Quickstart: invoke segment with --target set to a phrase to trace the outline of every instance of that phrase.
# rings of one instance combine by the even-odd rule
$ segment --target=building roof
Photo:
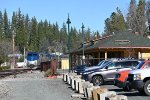
[[[87,44],[88,46],[85,45],[85,51],[87,50],[98,49],[113,48],[132,48],[130,47],[135,48],[150,48],[150,39],[144,37],[140,35],[134,34],[128,31],[124,31],[124,32],[113,33],[115,34],[111,35],[97,39],[98,40],[92,40],[91,42],[87,42]],[[83,50],[83,47],[79,47],[81,48],[78,48],[74,50],[70,51],[73,53],[74,52],[79,52]]]

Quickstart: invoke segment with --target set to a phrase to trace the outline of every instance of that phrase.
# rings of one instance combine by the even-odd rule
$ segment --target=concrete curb
[[[115,91],[108,91],[108,89],[106,88],[102,88],[99,86],[93,86],[93,84],[87,81],[81,79],[81,75],[77,75],[76,73],[67,73],[63,74],[63,81],[66,82],[67,82],[67,84],[71,86],[71,88],[77,92],[78,93],[80,94],[75,94],[71,95],[71,97],[86,98],[86,100],[128,100],[127,97],[128,96],[121,95],[117,95]]]

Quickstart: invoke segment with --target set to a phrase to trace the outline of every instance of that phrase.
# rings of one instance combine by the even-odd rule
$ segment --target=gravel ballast
[[[82,100],[79,98],[72,98],[71,95],[74,94],[74,90],[73,92],[70,87],[63,82],[61,78],[51,79],[44,78],[44,73],[38,71],[34,71],[33,73],[30,72],[17,75],[17,77],[15,78],[12,76],[6,77],[8,78],[2,79],[0,81],[0,88],[3,86],[4,91],[3,92],[5,93],[1,93],[1,89],[0,92],[0,100]],[[2,86],[1,83],[3,84]]]

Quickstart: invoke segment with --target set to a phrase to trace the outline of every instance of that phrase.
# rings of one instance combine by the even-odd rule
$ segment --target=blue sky
[[[104,22],[106,18],[110,17],[111,13],[114,11],[116,11],[116,8],[119,7],[123,13],[124,14],[126,14],[130,1],[131,0],[0,0],[0,11],[4,12],[4,9],[6,9],[9,17],[12,16],[13,11],[18,11],[18,8],[20,8],[23,14],[27,14],[28,12],[29,17],[33,17],[34,16],[36,17],[38,21],[47,19],[49,21],[52,23],[58,22],[59,26],[62,27],[62,23],[67,21],[68,12],[70,15],[71,22],[71,26],[78,28],[76,29],[81,29],[82,22],[87,30],[88,26],[91,30],[92,31],[97,31],[97,30],[101,33],[103,32],[104,28]]]

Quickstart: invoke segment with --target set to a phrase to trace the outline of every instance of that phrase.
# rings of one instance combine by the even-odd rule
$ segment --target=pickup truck
[[[116,78],[114,81],[114,85],[120,87],[121,89],[122,87],[124,91],[129,91],[132,89],[128,86],[128,82],[127,81],[129,72],[132,70],[142,69],[150,67],[149,64],[150,64],[150,60],[139,60],[138,62],[140,63],[134,68],[127,70],[121,71],[117,73],[115,78]]]
[[[132,89],[135,89],[139,91],[140,93],[145,94],[149,96],[150,96],[150,68],[146,68],[144,69],[140,69],[134,70],[129,72],[127,81],[129,82],[130,87],[132,87]]]

